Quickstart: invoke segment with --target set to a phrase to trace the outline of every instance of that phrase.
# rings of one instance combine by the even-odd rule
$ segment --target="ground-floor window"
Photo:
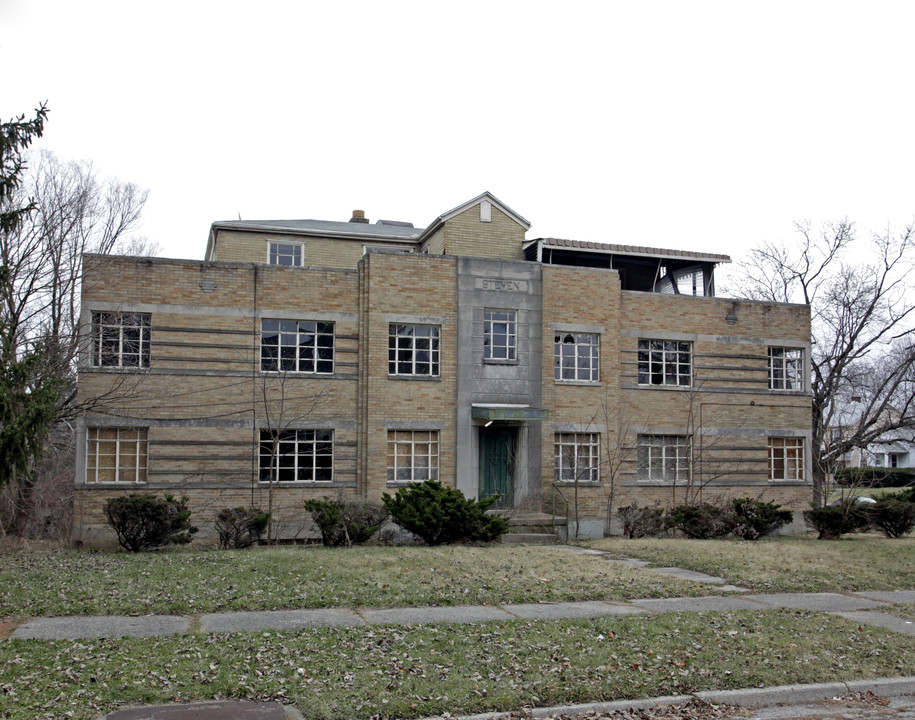
[[[334,430],[297,429],[281,431],[260,430],[259,481],[268,483],[272,477],[275,482],[331,482],[333,478],[333,446]]]
[[[595,483],[599,482],[599,433],[554,433],[554,477],[557,482],[584,482]]]
[[[388,434],[387,465],[387,481],[397,483],[421,482],[431,479],[438,479],[439,461],[439,431],[390,430]]]
[[[768,441],[769,461],[769,480],[802,480],[804,471],[803,452],[803,438],[797,437],[770,437]]]
[[[116,428],[94,427],[88,429],[87,466],[87,483],[144,483],[147,479],[147,458],[148,430],[144,428]]]
[[[638,435],[638,479],[645,480],[676,483],[688,481],[689,477],[690,444],[688,435],[649,435]]]

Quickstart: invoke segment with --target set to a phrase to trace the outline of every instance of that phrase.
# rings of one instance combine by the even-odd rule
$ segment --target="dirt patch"
[[[0,617],[0,640],[6,640],[19,624],[20,623],[15,622],[9,618],[4,617]]]

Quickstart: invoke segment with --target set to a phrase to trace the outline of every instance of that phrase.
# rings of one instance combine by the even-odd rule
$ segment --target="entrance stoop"
[[[562,517],[555,517],[549,514],[532,512],[520,513],[505,513],[508,521],[508,531],[501,538],[501,542],[508,544],[557,544],[565,530],[566,518]]]

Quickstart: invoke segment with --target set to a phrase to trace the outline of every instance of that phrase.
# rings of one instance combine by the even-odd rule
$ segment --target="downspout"
[[[252,480],[251,487],[251,506],[255,508],[255,490],[257,486],[257,463],[259,459],[259,447],[257,421],[257,392],[258,370],[258,346],[257,313],[258,302],[257,298],[258,282],[258,264],[252,264],[253,277],[252,302],[252,322],[253,326],[252,359],[252,440],[251,473]]]

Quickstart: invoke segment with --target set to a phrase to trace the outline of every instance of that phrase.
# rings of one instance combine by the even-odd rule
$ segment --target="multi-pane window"
[[[387,467],[387,481],[399,483],[421,482],[432,479],[438,479],[439,459],[439,431],[392,430],[388,432]]]
[[[599,378],[599,355],[600,335],[591,333],[556,332],[554,339],[554,376],[556,380],[581,381],[597,382]]]
[[[148,432],[146,428],[89,428],[87,436],[87,483],[144,483],[147,479],[147,444]]]
[[[793,348],[770,347],[768,351],[768,372],[769,390],[803,390],[802,373],[802,350]]]
[[[404,375],[439,376],[440,350],[440,326],[434,325],[389,324],[389,375]]]
[[[261,347],[261,370],[327,374],[334,373],[334,322],[325,322],[263,319],[262,324]]]
[[[149,367],[150,357],[150,314],[140,313],[92,312],[92,365],[102,367],[115,367],[134,368]]]
[[[689,386],[691,382],[691,358],[692,350],[690,342],[640,339],[638,343],[638,383],[648,385],[660,385]]]
[[[333,478],[333,444],[334,430],[297,429],[283,431],[261,430],[259,456],[259,482],[269,482],[272,477],[275,482],[331,482]]]
[[[676,435],[639,435],[637,451],[638,467],[638,479],[643,480],[670,482],[684,482],[689,479],[690,467],[690,445],[688,436]]]
[[[300,243],[290,243],[270,242],[269,246],[268,261],[270,265],[287,266],[293,266],[297,267],[303,265],[303,245]]]
[[[555,433],[554,438],[554,477],[557,482],[599,482],[599,433]]]
[[[802,480],[804,475],[803,446],[803,438],[797,437],[770,437],[768,441],[769,461],[769,480]]]
[[[510,310],[484,309],[484,360],[516,360],[517,328],[516,310]]]

